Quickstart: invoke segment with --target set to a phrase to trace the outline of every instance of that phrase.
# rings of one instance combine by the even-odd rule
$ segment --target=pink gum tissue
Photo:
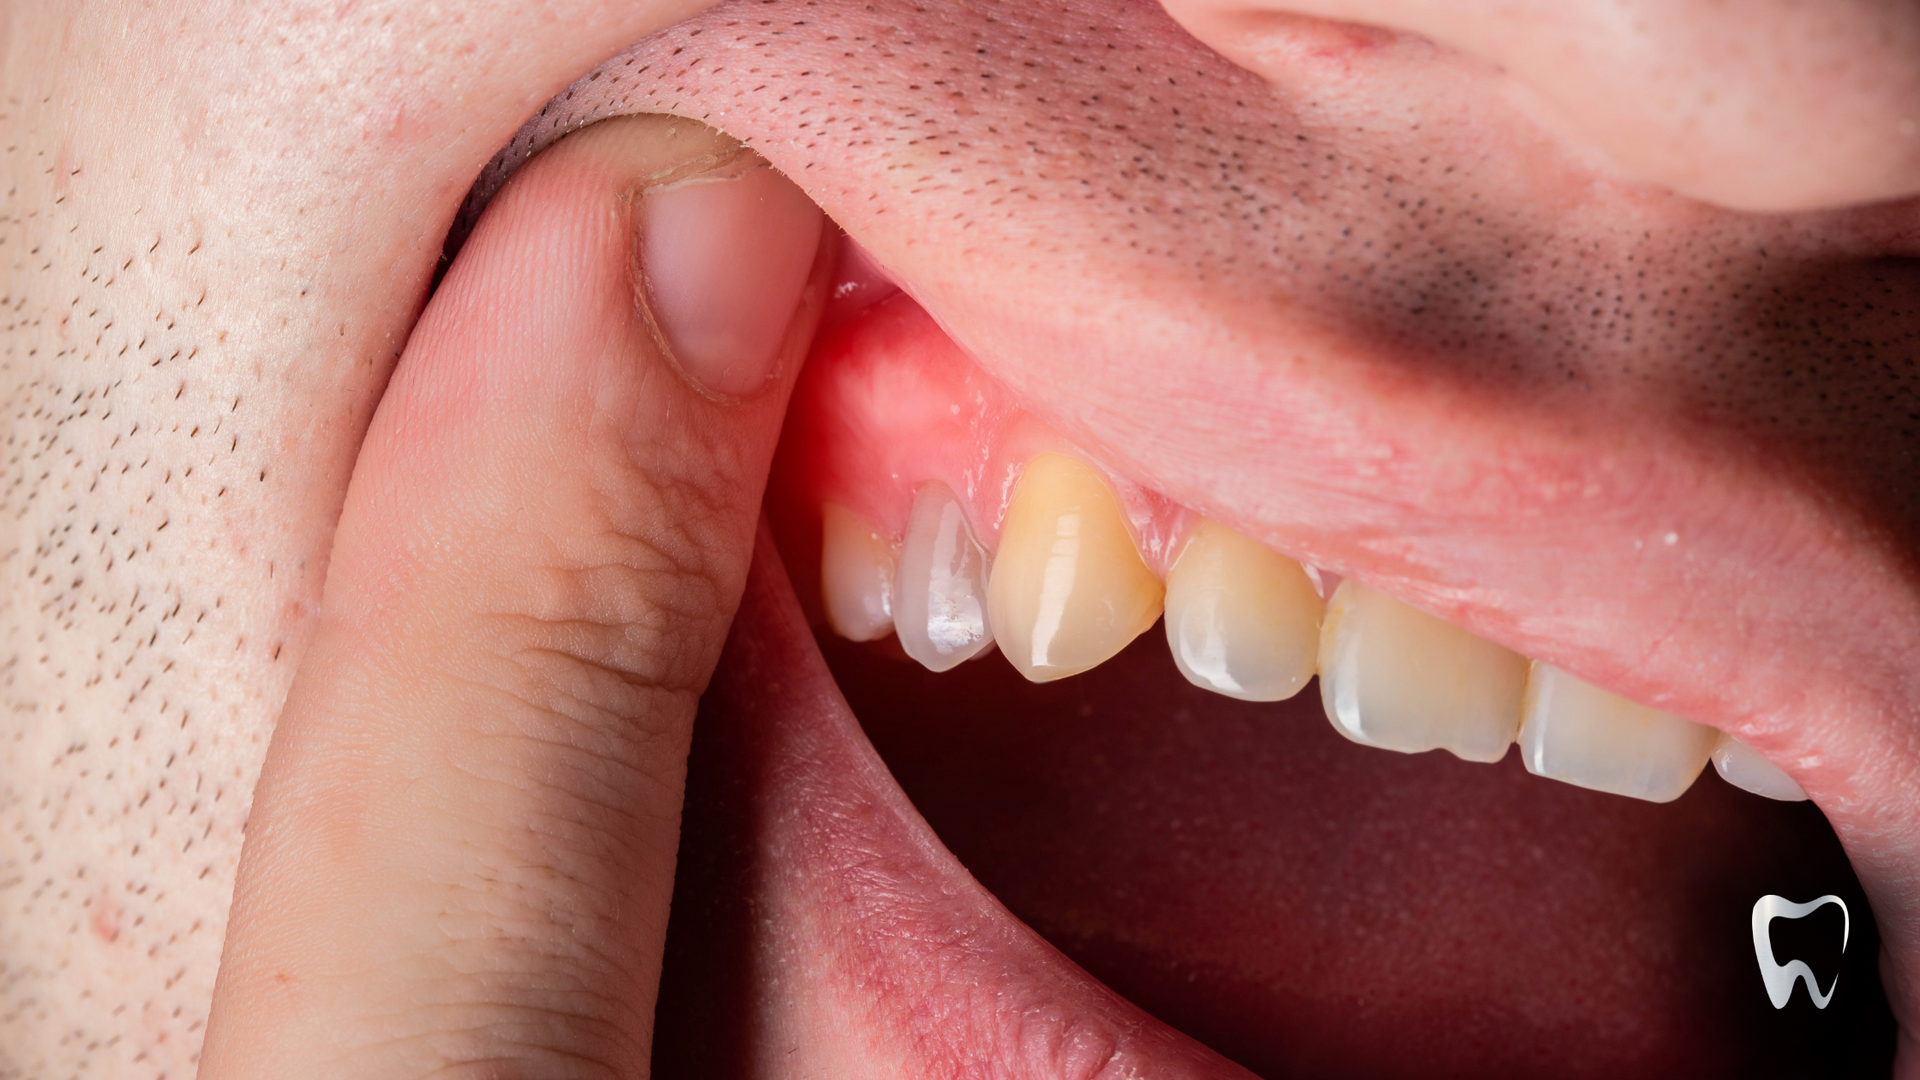
[[[777,502],[792,516],[792,536],[819,529],[822,504],[842,505],[877,531],[898,540],[906,533],[916,490],[930,480],[947,485],[965,508],[975,535],[990,552],[997,548],[1000,527],[1024,465],[1042,453],[1058,453],[1087,462],[1105,478],[1118,496],[1144,561],[1162,579],[1198,516],[1103,467],[1097,455],[1082,449],[1023,409],[1008,391],[979,368],[910,297],[898,293],[842,320],[817,343],[794,394],[777,470]],[[863,278],[848,291],[874,288]]]

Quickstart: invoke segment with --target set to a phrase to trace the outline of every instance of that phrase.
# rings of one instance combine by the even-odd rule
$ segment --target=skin
[[[1511,75],[1516,99],[1536,119],[1591,152],[1603,170],[1648,180],[1719,205],[1772,212],[1895,198],[1912,193],[1920,176],[1920,136],[1911,104],[1920,85],[1911,59],[1920,43],[1920,13],[1896,0],[1856,0],[1808,5],[1779,0],[1742,6],[1736,32],[1706,4],[1627,0],[1588,4],[1508,3],[1489,19],[1490,5],[1461,6],[1429,0],[1311,0],[1286,4],[1169,0],[1168,9],[1201,40],[1258,71],[1279,62],[1289,28],[1303,15],[1408,30],[1485,59]],[[1805,148],[1806,154],[1782,154],[1784,146]]]
[[[552,948],[552,913],[664,904],[686,721],[740,593],[780,393],[719,407],[673,381],[612,296],[628,269],[615,240],[580,248],[584,301],[534,338],[556,342],[553,385],[512,383],[526,313],[475,300],[489,257],[539,277],[505,237],[541,222],[594,220],[630,186],[631,157],[571,140],[514,181],[426,308],[444,238],[475,174],[542,104],[602,60],[694,12],[695,4],[369,5],[346,11],[39,4],[8,11],[7,115],[8,726],[0,816],[0,1041],[24,1075],[296,1074],[295,1068],[420,1076],[448,1063],[644,1072],[659,922],[589,934],[590,957]],[[964,3],[933,12],[830,4],[764,34],[729,34],[726,9],[641,48],[609,105],[706,117],[760,149],[880,259],[989,372],[1140,481],[1290,552],[1378,584],[1504,643],[1740,734],[1794,772],[1834,822],[1881,915],[1896,1013],[1912,1023],[1906,959],[1920,954],[1914,781],[1915,499],[1912,356],[1899,257],[1914,247],[1909,205],[1813,212],[1920,188],[1899,139],[1850,140],[1886,128],[1914,75],[1899,5],[1840,5],[1813,35],[1789,4],[1733,23],[1744,48],[1614,94],[1604,115],[1569,110],[1617,56],[1683,57],[1728,17],[1713,4],[1666,5],[1647,52],[1490,7],[1447,35],[1416,4],[1313,8],[1313,13],[1428,31],[1462,50],[1213,4],[1175,7],[1195,32],[1270,81],[1213,57],[1149,7],[1024,17]],[[457,849],[507,864],[516,807],[579,827],[579,860],[530,887],[396,855]],[[1254,237],[1217,180],[1233,134],[1305,137],[1332,157],[1261,151],[1298,169],[1252,195],[1293,227],[1291,244]],[[1648,329],[1637,342],[1582,319],[1588,296],[1632,266],[1698,293],[1683,304],[1613,300]],[[1743,127],[1687,106],[1708,85],[1825,103],[1831,115],[1752,108]],[[712,415],[642,437],[574,421],[599,392],[627,419],[680,404]],[[559,649],[567,664],[503,686],[478,677],[569,625],[602,628]],[[1830,396],[1773,373],[1748,334],[1785,325]],[[1361,184],[1403,176],[1417,205],[1486,207],[1473,229],[1422,221]],[[541,726],[577,715],[639,719],[662,737],[623,747]],[[536,465],[477,433],[488,420],[573,440]],[[632,987],[607,1009],[528,996],[558,976]],[[301,850],[330,851],[333,915],[388,901],[376,919],[319,918]],[[445,768],[474,716],[510,734],[492,765]],[[404,780],[422,769],[485,813],[413,812]],[[645,826],[626,849],[589,813],[599,781],[633,795],[608,812]],[[579,708],[462,698],[477,684],[521,703],[605,673]],[[578,574],[620,567],[625,607],[593,609]],[[934,56],[986,81],[963,102],[924,80]],[[1814,331],[1835,308],[1872,344],[1878,366]],[[425,734],[375,766],[356,754],[381,724]],[[356,926],[350,963],[315,971],[341,943],[301,935],[342,921]],[[397,1034],[364,1006],[396,985],[413,1008]],[[1686,558],[1636,554],[1631,539],[1684,534]],[[1749,219],[1672,192],[1807,214]],[[1858,57],[1858,81],[1824,95],[1832,55]],[[558,510],[524,531],[514,508],[556,490]],[[371,833],[340,812],[298,813],[354,791]],[[1139,64],[1172,81],[1136,113]],[[445,688],[395,703],[423,670],[447,673]],[[1540,331],[1530,282],[1563,306]],[[448,886],[469,901],[446,948]],[[366,630],[390,611],[407,613],[391,641]],[[550,595],[515,589],[541,571],[560,575]],[[1571,582],[1559,551],[1592,555]],[[381,894],[397,862],[419,878]],[[1673,646],[1647,657],[1648,625]],[[1083,170],[1112,185],[1086,198]]]

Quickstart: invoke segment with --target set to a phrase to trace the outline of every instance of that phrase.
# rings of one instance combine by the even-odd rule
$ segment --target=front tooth
[[[1409,753],[1444,748],[1467,761],[1494,762],[1503,758],[1519,724],[1520,700],[1526,673],[1525,658],[1350,579],[1341,582],[1328,605],[1320,636],[1319,666],[1323,704],[1336,729],[1357,743]]]
[[[869,528],[852,510],[830,502],[823,506],[822,564],[821,575],[823,598],[829,623],[838,636],[854,641],[871,641],[885,636],[894,629],[891,602],[896,556],[890,540]]]
[[[1714,729],[1638,704],[1594,686],[1548,664],[1535,661],[1529,671],[1519,740],[1524,766],[1534,774],[1593,789],[1658,802],[1669,802],[1684,793],[1704,768],[1718,734]]]
[[[1783,801],[1806,801],[1808,797],[1804,790],[1787,774],[1743,742],[1724,732],[1717,736],[1710,757],[1717,771],[1729,784],[1767,798]]]
[[[1213,521],[1203,520],[1167,576],[1165,600],[1166,628],[1171,652],[1181,672],[1194,684],[1231,697],[1262,702],[1284,700],[1296,694],[1315,673],[1322,603],[1311,579],[1301,565]]]
[[[1003,652],[1022,674],[1034,682],[1050,681],[1090,669],[1107,660],[1154,623],[1161,611],[1165,590],[1143,562],[1127,528],[1118,499],[1099,475],[1080,461],[1048,453],[1028,463],[1006,513],[989,589],[989,610]]]
[[[989,564],[986,552],[974,537],[959,500],[944,483],[929,480],[916,491],[906,537],[902,546],[894,605],[895,630],[903,650],[930,670],[945,671],[980,653],[994,640],[984,599]]]

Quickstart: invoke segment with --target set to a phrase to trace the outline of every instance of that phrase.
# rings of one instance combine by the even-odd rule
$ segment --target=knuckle
[[[589,798],[603,798],[612,787],[632,782],[636,770],[664,780],[676,757],[652,749],[661,739],[681,739],[714,665],[742,584],[718,576],[701,523],[713,515],[693,516],[685,506],[674,508],[670,526],[665,512],[649,512],[640,523],[603,517],[590,527],[540,533],[538,547],[509,581],[491,583],[475,614],[476,655],[458,661],[457,679],[479,686],[481,708],[506,721],[501,733],[526,743],[525,754],[561,769],[539,775],[557,776]]]

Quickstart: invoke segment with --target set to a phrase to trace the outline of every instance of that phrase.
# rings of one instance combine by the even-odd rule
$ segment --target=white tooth
[[[1167,576],[1165,602],[1166,631],[1175,663],[1190,682],[1218,693],[1248,701],[1278,701],[1294,696],[1314,674],[1322,603],[1307,572],[1297,563],[1211,520],[1203,520]]]
[[[1717,735],[1714,729],[1638,704],[1594,686],[1548,664],[1535,661],[1528,676],[1519,742],[1525,767],[1534,774],[1592,789],[1658,802],[1669,802],[1684,793],[1705,766]]]
[[[1503,758],[1518,726],[1527,661],[1513,652],[1350,580],[1341,581],[1328,605],[1320,637],[1319,666],[1323,704],[1337,731],[1362,744],[1409,753],[1443,748],[1468,761],[1494,762]]]
[[[989,575],[989,557],[971,533],[963,508],[949,487],[938,481],[928,481],[916,491],[907,533],[902,546],[894,602],[895,630],[903,650],[930,670],[943,672],[982,652],[993,641],[986,607],[986,585]]]
[[[851,641],[869,641],[883,637],[894,629],[891,606],[896,557],[891,541],[871,529],[849,509],[829,502],[822,507],[823,524],[821,586],[829,624],[838,635]]]
[[[1767,798],[1783,801],[1804,801],[1809,798],[1802,788],[1783,771],[1740,740],[1723,732],[1718,735],[1711,753],[1711,759],[1717,771],[1729,784]]]

